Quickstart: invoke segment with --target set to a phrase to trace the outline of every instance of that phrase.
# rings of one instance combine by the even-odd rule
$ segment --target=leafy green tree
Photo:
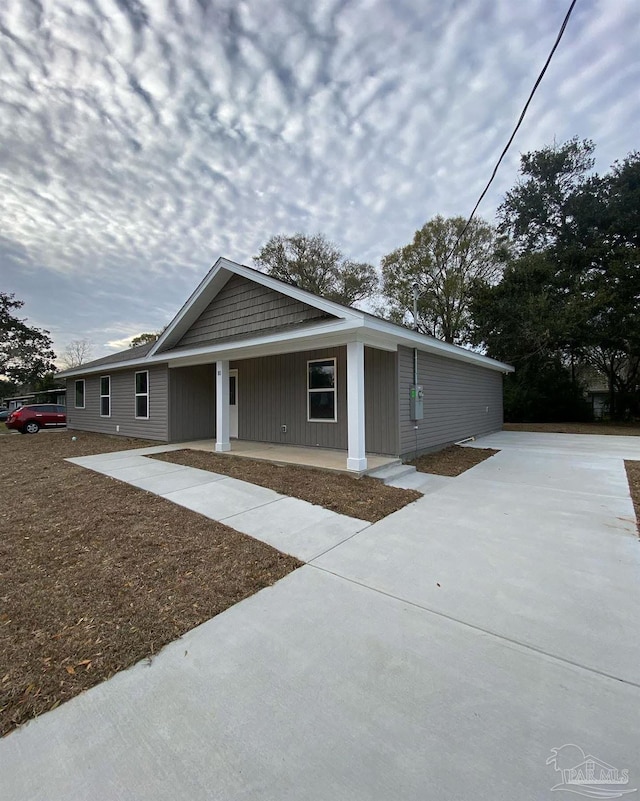
[[[474,304],[474,341],[519,367],[519,377],[509,380],[518,384],[521,398],[526,394],[526,381],[533,396],[544,373],[540,361],[557,365],[545,394],[553,396],[553,381],[557,382],[558,396],[567,397],[561,373],[563,369],[570,384],[575,384],[575,366],[591,365],[608,378],[610,393],[610,414],[616,418],[640,413],[638,385],[640,374],[640,251],[638,247],[640,208],[640,155],[634,152],[603,176],[588,173],[593,165],[593,142],[575,140],[522,156],[521,177],[499,208],[499,230],[511,237],[514,255],[496,292],[478,292]],[[510,331],[509,336],[496,336],[501,316]],[[532,332],[545,332],[546,338],[532,338]],[[532,265],[536,262],[535,279],[532,284]]]
[[[502,270],[497,251],[498,243],[494,228],[480,219],[474,219],[463,233],[466,221],[461,217],[447,218],[438,215],[417,231],[411,243],[390,253],[382,259],[382,293],[388,305],[388,316],[397,323],[412,324],[418,330],[451,343],[463,344],[469,341],[471,324],[470,305],[473,287],[489,285],[497,280]],[[417,319],[413,319],[414,290],[417,294]]]
[[[32,382],[47,373],[55,370],[54,360],[56,358],[52,348],[53,344],[48,331],[29,326],[25,320],[17,317],[14,313],[24,306],[24,302],[16,299],[14,294],[0,293],[0,376],[4,376],[16,384],[20,385]]]
[[[580,141],[576,137],[559,146],[555,144],[521,156],[520,177],[514,188],[508,191],[503,202],[498,209],[498,231],[509,236],[518,254],[542,251],[555,246],[566,237],[573,215],[573,206],[577,191],[586,183],[588,175],[594,164],[593,152],[596,146],[589,140]]]
[[[292,236],[277,235],[270,238],[253,259],[259,269],[276,278],[333,301],[349,306],[373,296],[377,290],[378,278],[374,267],[366,263],[359,263],[348,259],[323,235],[308,235],[297,233]]]
[[[556,280],[556,265],[543,253],[532,253],[510,261],[506,266],[501,281],[496,285],[476,285],[471,306],[474,323],[473,340],[476,345],[483,345],[491,356],[515,365],[516,372],[505,377],[504,407],[506,420],[514,422],[585,420],[590,416],[583,389],[572,374],[569,348],[567,344],[567,331],[572,329],[572,308],[566,304],[563,290]]]
[[[163,331],[157,332],[145,332],[133,337],[129,345],[131,348],[146,344],[153,343],[158,339],[162,332]]]

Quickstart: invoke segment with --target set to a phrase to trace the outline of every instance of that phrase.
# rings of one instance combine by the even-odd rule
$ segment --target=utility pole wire
[[[570,17],[578,0],[572,0],[571,4],[566,14],[554,44],[538,77],[532,89],[515,127],[494,168],[490,178],[474,207],[462,231],[458,237],[451,251],[446,258],[445,261],[454,254],[463,236],[471,223],[480,204],[484,198],[490,187],[504,158],[508,151],[523,121],[530,104],[545,74],[555,52],[562,38],[568,23]]]

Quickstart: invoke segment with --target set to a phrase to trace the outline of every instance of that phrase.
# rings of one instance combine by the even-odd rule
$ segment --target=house
[[[343,306],[221,257],[156,342],[132,348],[60,373],[68,387],[67,417],[69,429],[135,436],[168,443],[213,438],[217,452],[232,450],[234,439],[344,450],[347,470],[358,472],[367,470],[367,452],[405,458],[466,438],[502,428],[502,376],[514,368],[479,354],[412,331],[353,308]]]

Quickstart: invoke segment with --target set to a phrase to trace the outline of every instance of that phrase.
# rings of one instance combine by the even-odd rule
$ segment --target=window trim
[[[105,418],[111,418],[111,375],[104,375],[100,376],[100,380],[99,389],[100,393],[99,400],[100,405],[99,407],[100,417]],[[106,414],[102,414],[103,398],[108,398],[109,402],[109,413],[105,415]],[[102,394],[102,381],[106,378],[109,383],[109,390],[108,394]]]
[[[149,374],[149,370],[142,370],[140,371],[135,371],[134,376],[134,418],[140,420],[149,420],[150,404],[150,393]],[[137,375],[146,373],[146,392],[137,392]],[[146,402],[147,414],[144,416],[138,415],[137,401],[139,397],[146,397]]]
[[[74,409],[86,409],[86,384],[85,379],[77,379],[74,383]],[[82,401],[83,401],[81,406],[77,404],[78,384],[82,384]]]
[[[338,423],[338,407],[337,389],[338,385],[337,362],[337,357],[326,357],[307,360],[306,369],[306,387],[307,423]],[[310,365],[318,362],[333,362],[334,376],[334,386],[329,388],[321,388],[313,389],[309,387],[310,371]],[[333,392],[334,396],[334,418],[310,418],[310,396],[312,393],[317,394],[321,392]]]

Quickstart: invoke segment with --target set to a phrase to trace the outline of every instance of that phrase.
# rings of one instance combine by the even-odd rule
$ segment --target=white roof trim
[[[232,274],[236,274],[336,317],[343,319],[359,320],[363,318],[364,313],[327,300],[294,286],[289,285],[263,273],[220,257],[151,349],[148,355],[154,357],[163,347],[171,347],[177,343],[224,286]]]
[[[358,310],[343,306],[244,266],[220,257],[160,337],[146,355],[135,359],[98,365],[94,367],[80,367],[58,373],[60,377],[66,378],[156,364],[176,365],[212,362],[224,358],[240,359],[272,353],[282,353],[345,344],[356,339],[372,346],[392,351],[402,345],[505,373],[514,372],[512,366],[459,346],[443,342],[430,336],[419,333]],[[158,352],[161,347],[173,347],[218,293],[234,273],[332,315],[331,319],[319,321],[312,325],[262,334],[250,338],[230,339],[196,348]]]

